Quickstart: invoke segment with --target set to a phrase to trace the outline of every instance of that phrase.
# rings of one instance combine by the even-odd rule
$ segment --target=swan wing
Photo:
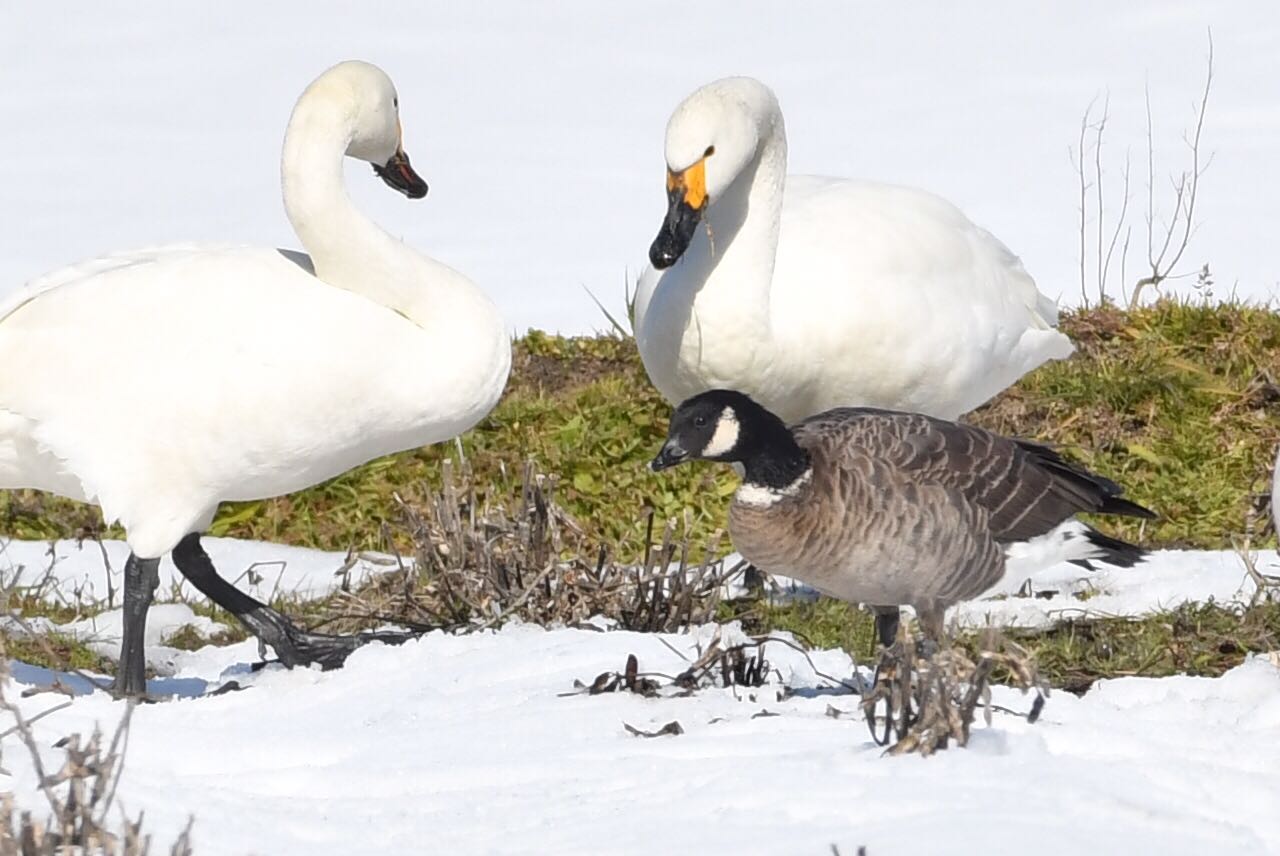
[[[168,261],[205,253],[218,252],[243,248],[239,245],[216,243],[184,243],[154,246],[113,253],[59,268],[34,278],[0,299],[0,322],[21,307],[45,293],[61,287],[115,271],[161,264]],[[305,259],[309,267],[310,261],[304,254],[281,250],[281,252]]]
[[[801,176],[788,178],[770,298],[770,316],[780,346],[791,352],[787,360],[797,367],[811,366],[818,355],[828,367],[818,381],[792,378],[792,388],[813,387],[795,418],[847,403],[919,411],[949,419],[975,408],[1045,361],[1070,355],[1074,346],[1054,328],[1057,317],[1055,302],[1041,293],[1014,253],[948,202],[926,191],[869,182]]]

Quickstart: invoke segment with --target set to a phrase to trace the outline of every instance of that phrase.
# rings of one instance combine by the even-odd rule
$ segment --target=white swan
[[[666,130],[669,209],[636,292],[635,335],[649,378],[672,404],[714,387],[744,391],[789,423],[841,405],[868,405],[953,419],[981,404],[1046,360],[1069,356],[1074,346],[1056,329],[1056,304],[1040,293],[1017,259],[1004,245],[946,201],[919,190],[853,180],[786,175],[786,141],[782,115],[774,93],[755,79],[730,77],[698,89],[676,108]]]
[[[143,693],[141,633],[160,555],[173,550],[176,565],[198,588],[246,622],[287,663],[338,664],[359,641],[304,633],[218,578],[198,542],[221,501],[271,497],[305,488],[378,456],[451,438],[475,424],[496,404],[510,367],[510,345],[504,322],[492,302],[461,274],[404,246],[356,210],[344,189],[343,155],[369,161],[386,183],[415,199],[428,190],[403,153],[396,90],[382,70],[362,62],[344,62],[323,73],[301,94],[289,122],[283,147],[282,178],[285,210],[308,255],[270,248],[170,246],[113,256],[48,274],[0,304],[0,488],[35,488],[98,504],[107,520],[123,523],[133,553],[126,574],[126,621],[118,693]]]

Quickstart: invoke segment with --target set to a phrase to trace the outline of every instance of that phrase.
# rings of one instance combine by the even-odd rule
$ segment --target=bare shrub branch
[[[992,704],[990,683],[997,672],[1004,672],[1008,680],[1025,692],[1034,691],[1031,709],[1024,715],[1029,722],[1037,721],[1050,689],[1038,672],[1033,657],[1023,648],[1002,637],[996,630],[987,630],[982,638],[976,664],[957,646],[948,647],[929,656],[921,655],[912,639],[905,632],[883,655],[872,690],[863,694],[862,709],[873,738],[881,745],[888,745],[887,754],[919,753],[927,756],[952,744],[966,746],[977,711],[982,710],[986,723],[990,725],[993,711],[1001,709]],[[883,718],[876,715],[882,704],[884,709]]]
[[[96,728],[86,743],[77,732],[54,744],[65,753],[63,765],[51,774],[42,759],[32,728],[34,722],[66,706],[66,702],[29,718],[4,694],[10,677],[0,673],[0,707],[15,723],[5,734],[17,733],[50,810],[44,821],[37,820],[30,811],[16,812],[12,793],[0,797],[0,855],[49,856],[66,853],[105,854],[112,856],[145,856],[151,849],[151,836],[142,834],[142,816],[133,821],[122,815],[117,825],[110,820],[116,792],[123,770],[123,760],[134,705],[130,703],[109,742],[105,743],[100,729]],[[171,856],[191,856],[190,823],[170,849]]]
[[[1175,273],[1197,228],[1195,212],[1199,195],[1200,179],[1211,164],[1213,156],[1202,157],[1201,142],[1213,80],[1214,53],[1212,35],[1209,30],[1205,80],[1195,112],[1194,126],[1189,138],[1184,132],[1183,141],[1189,151],[1191,163],[1189,168],[1168,177],[1173,194],[1172,213],[1168,220],[1157,223],[1156,204],[1156,172],[1154,152],[1154,128],[1148,87],[1146,92],[1148,205],[1146,214],[1148,274],[1137,281],[1129,303],[1131,307],[1137,306],[1144,289],[1149,286],[1158,289],[1164,281],[1187,275]],[[1202,282],[1210,278],[1206,266],[1202,273]]]
[[[1204,85],[1196,102],[1192,127],[1181,136],[1191,161],[1188,167],[1168,176],[1168,191],[1171,195],[1169,216],[1161,217],[1159,199],[1162,194],[1157,182],[1156,135],[1149,85],[1144,90],[1146,121],[1146,273],[1128,291],[1128,257],[1133,227],[1128,223],[1132,172],[1131,153],[1127,148],[1118,181],[1121,200],[1113,221],[1108,225],[1105,136],[1110,117],[1108,96],[1104,96],[1099,117],[1094,117],[1098,96],[1090,101],[1082,116],[1076,144],[1069,149],[1078,184],[1078,254],[1081,300],[1087,308],[1092,293],[1100,305],[1113,299],[1109,291],[1112,265],[1119,263],[1121,297],[1131,308],[1137,306],[1148,287],[1157,288],[1166,281],[1197,274],[1196,289],[1206,293],[1214,283],[1207,265],[1200,266],[1198,271],[1184,272],[1179,269],[1198,227],[1196,216],[1199,201],[1200,181],[1212,162],[1212,154],[1203,154],[1202,139],[1213,80],[1213,41],[1209,32]]]
[[[719,555],[723,532],[714,532],[706,544],[691,543],[692,519],[659,521],[652,510],[645,510],[644,560],[638,567],[617,563],[610,546],[594,540],[556,503],[558,480],[526,464],[517,485],[493,484],[478,488],[468,463],[442,465],[442,488],[414,500],[395,497],[403,519],[399,531],[413,546],[414,559],[395,572],[381,575],[355,591],[339,592],[328,623],[350,630],[351,622],[398,622],[417,629],[477,630],[495,627],[515,618],[544,625],[582,626],[598,615],[627,630],[674,631],[712,621],[726,583],[739,571],[726,567]]]

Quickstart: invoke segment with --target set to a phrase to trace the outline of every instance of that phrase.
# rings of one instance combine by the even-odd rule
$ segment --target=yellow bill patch
[[[667,188],[668,192],[678,189],[682,189],[684,202],[695,210],[700,210],[706,202],[707,198],[705,174],[705,157],[679,174],[667,170]]]

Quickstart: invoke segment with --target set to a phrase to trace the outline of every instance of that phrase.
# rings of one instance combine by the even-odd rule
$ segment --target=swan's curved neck
[[[700,268],[693,279],[703,283],[693,302],[705,336],[716,319],[732,319],[733,335],[758,337],[757,342],[770,337],[769,296],[775,262],[786,175],[787,146],[781,111],[774,105],[761,116],[759,142],[754,156],[718,200],[712,200],[704,217],[704,225],[691,248],[695,253],[690,262]]]
[[[474,290],[468,280],[450,268],[420,254],[385,232],[354,206],[345,188],[342,164],[353,133],[350,117],[331,103],[310,103],[304,99],[296,106],[286,132],[282,158],[282,189],[287,216],[313,263],[316,276],[329,285],[355,292],[394,310],[421,326],[440,314],[451,297]]]

